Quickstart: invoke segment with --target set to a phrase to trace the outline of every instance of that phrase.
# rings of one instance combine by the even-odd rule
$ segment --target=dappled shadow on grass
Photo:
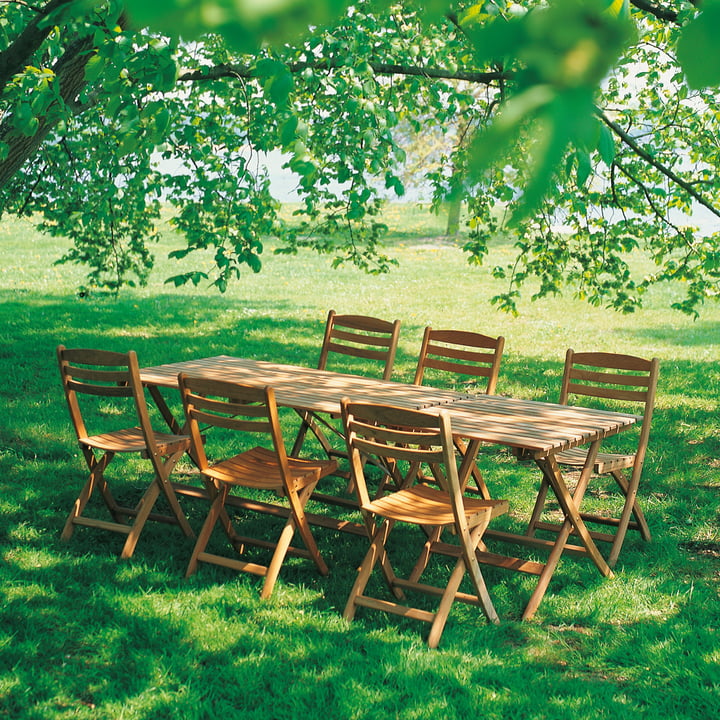
[[[323,331],[325,317],[318,318],[316,322],[300,322],[287,319],[287,306],[282,303],[252,303],[251,309],[236,299],[218,297],[212,299],[212,312],[207,312],[207,298],[182,297],[167,295],[118,301],[76,300],[69,303],[67,298],[48,295],[23,297],[20,302],[5,290],[0,292],[6,326],[2,336],[41,343],[37,350],[53,350],[59,342],[71,347],[106,347],[121,351],[132,349],[137,351],[142,364],[156,364],[173,360],[218,354],[231,354],[290,362],[316,363]],[[19,360],[17,350],[2,344],[0,358]]]
[[[626,336],[648,340],[664,342],[678,345],[696,347],[706,347],[716,345],[720,342],[720,323],[710,320],[694,320],[688,318],[678,327],[677,325],[639,328],[631,327],[618,331],[621,336]]]
[[[578,607],[560,609],[536,623],[503,622],[500,626],[486,625],[475,610],[463,607],[453,613],[439,650],[429,652],[422,642],[423,625],[364,611],[348,626],[324,594],[338,578],[331,576],[310,587],[283,579],[271,601],[259,601],[257,581],[206,567],[190,581],[180,579],[181,554],[144,550],[128,563],[117,560],[108,547],[95,546],[80,554],[81,542],[64,551],[46,540],[23,541],[4,561],[3,610],[4,643],[0,707],[9,717],[192,718],[240,716],[244,718],[317,717],[419,718],[478,716],[493,718],[567,718],[630,717],[649,712],[654,717],[713,717],[718,703],[712,681],[717,636],[707,598],[678,597],[671,609],[633,611],[625,601],[613,613],[604,599],[575,586],[563,599],[579,598]],[[612,594],[622,596],[623,579],[613,580]]]
[[[308,365],[316,364],[325,317],[306,322],[291,318],[284,303],[254,303],[250,309],[232,298],[213,297],[211,312],[201,299],[166,295],[117,303],[1,293],[0,368],[7,381],[0,389],[5,421],[0,427],[0,595],[0,714],[15,718],[200,718],[349,717],[450,718],[464,716],[496,718],[713,717],[720,713],[716,690],[719,560],[705,549],[718,540],[717,467],[720,445],[717,427],[717,363],[679,362],[661,369],[660,390],[641,496],[654,536],[651,544],[629,535],[614,579],[604,580],[589,562],[563,559],[534,622],[517,622],[533,586],[531,578],[489,569],[485,574],[503,624],[489,627],[473,608],[456,604],[437,653],[425,648],[426,625],[363,610],[349,627],[340,618],[366,542],[319,528],[315,534],[332,571],[325,579],[305,560],[288,561],[271,602],[259,601],[259,579],[204,565],[188,582],[182,578],[192,545],[176,528],[149,523],[130,562],[118,560],[121,536],[80,528],[67,546],[58,541],[65,518],[86,474],[72,436],[54,357],[56,343],[137,351],[143,366],[222,353]],[[542,362],[513,350],[502,367],[499,392],[543,400],[556,399],[562,358]],[[519,519],[528,512],[539,475],[531,466],[520,466],[507,454],[489,448],[482,464],[493,494],[508,498]],[[140,492],[149,476],[138,477],[140,462],[116,467],[128,495]],[[194,528],[199,529],[206,506],[182,500]],[[412,347],[399,354],[399,376],[412,377]]]

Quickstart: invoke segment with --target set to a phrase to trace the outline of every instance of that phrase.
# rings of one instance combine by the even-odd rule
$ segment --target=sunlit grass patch
[[[297,257],[275,256],[268,245],[261,274],[246,273],[224,296],[207,287],[175,289],[163,280],[179,270],[165,255],[178,241],[169,232],[155,249],[157,267],[147,288],[124,291],[116,301],[104,295],[75,296],[84,274],[80,268],[50,264],[64,251],[63,242],[36,235],[25,221],[4,220],[0,233],[6,248],[0,280],[0,369],[8,380],[0,389],[0,593],[0,715],[21,719],[99,718],[113,720],[300,717],[305,718],[547,718],[551,720],[714,717],[720,713],[717,674],[720,618],[719,499],[720,308],[708,305],[696,323],[667,309],[673,290],[654,289],[647,309],[627,318],[565,298],[522,303],[520,317],[506,317],[488,303],[503,286],[484,269],[470,267],[457,244],[443,239],[444,220],[412,208],[391,207],[386,220],[391,227],[388,246],[401,265],[387,276],[371,277],[349,267],[331,270],[328,259],[303,251]],[[192,544],[177,528],[149,522],[130,561],[118,560],[122,538],[96,529],[77,528],[69,544],[60,543],[59,533],[88,471],[72,433],[54,356],[56,345],[136,349],[143,366],[222,353],[315,366],[328,309],[402,319],[395,378],[412,381],[424,326],[463,328],[507,337],[497,392],[519,397],[556,401],[565,349],[601,349],[661,358],[660,385],[640,498],[653,534],[650,544],[630,533],[613,578],[602,578],[590,561],[563,558],[533,622],[519,621],[535,579],[490,568],[484,570],[502,624],[490,627],[475,607],[455,604],[438,651],[427,650],[424,624],[363,609],[351,624],[340,617],[366,543],[319,528],[315,536],[332,572],[323,578],[302,558],[286,564],[270,602],[259,601],[261,579],[205,565],[190,580],[183,577]],[[539,479],[538,470],[498,448],[485,448],[480,462],[491,491],[510,500],[511,510],[497,525],[522,531]],[[114,460],[107,473],[119,479],[122,499],[134,503],[150,480],[147,462]],[[193,527],[198,531],[208,506],[181,497]],[[605,500],[610,487],[598,483],[587,492],[588,506]],[[186,482],[199,483],[191,465],[183,461],[176,471]],[[487,267],[506,258],[506,244],[499,243]],[[289,436],[298,419],[289,412],[282,419]],[[442,578],[448,564],[440,563],[429,578]]]

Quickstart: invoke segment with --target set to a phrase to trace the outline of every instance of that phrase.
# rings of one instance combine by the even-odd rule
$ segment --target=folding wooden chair
[[[637,445],[633,452],[624,453],[598,452],[592,471],[596,475],[612,475],[623,497],[623,508],[619,518],[581,512],[584,521],[616,528],[614,533],[591,532],[594,539],[613,543],[607,564],[612,567],[616,563],[628,528],[638,530],[645,541],[651,540],[650,530],[637,499],[638,490],[648,443],[660,364],[657,359],[648,360],[629,355],[598,352],[577,353],[569,349],[566,356],[559,403],[570,404],[570,399],[580,396],[622,403],[625,410],[643,409]],[[540,520],[549,487],[544,478],[529,525],[528,534],[532,536],[537,529],[554,530],[557,526]],[[586,448],[578,447],[555,456],[559,464],[579,468],[584,466],[587,456]],[[630,470],[630,479],[626,477],[624,470]]]
[[[344,617],[351,621],[359,605],[431,623],[428,646],[437,647],[452,604],[456,600],[480,606],[489,621],[500,622],[490,599],[475,553],[491,519],[507,511],[508,501],[464,498],[456,464],[449,418],[443,410],[437,415],[380,405],[350,402],[346,398],[341,406],[353,476],[361,510],[371,543],[346,604]],[[422,549],[420,558],[407,579],[396,576],[386,552],[389,536],[396,522],[453,530],[457,544],[439,542],[440,530],[429,538],[423,533],[419,544]],[[365,458],[370,456],[381,462],[392,476],[395,489],[382,496],[371,499],[365,477]],[[421,583],[419,579],[433,553],[458,558],[445,588]],[[394,600],[372,597],[365,593],[371,574],[379,562]],[[440,597],[438,609],[432,612],[405,604],[404,590],[411,590]],[[424,466],[440,487],[431,486],[417,480]],[[470,576],[475,595],[458,591],[466,572]],[[402,547],[402,554],[408,556],[407,544]]]
[[[459,330],[434,330],[428,325],[425,329],[414,380],[415,384],[420,385],[427,381],[426,370],[431,370],[431,385],[437,378],[445,377],[449,374],[464,384],[475,383],[478,377],[487,381],[480,388],[484,394],[495,394],[505,341],[503,336],[493,337],[474,332]],[[490,495],[479,469],[475,465],[472,473],[478,494],[489,500]],[[466,452],[465,444],[460,438],[455,438],[455,446],[462,455]],[[476,488],[467,488],[474,493]]]
[[[169,479],[171,472],[190,444],[189,436],[156,432],[152,426],[140,377],[137,358],[134,352],[123,353],[86,349],[67,349],[61,345],[56,349],[63,386],[75,432],[90,474],[68,517],[61,536],[64,541],[71,537],[76,526],[90,526],[127,535],[121,554],[124,559],[132,555],[143,527],[148,519],[178,524],[188,538],[195,536],[178,502]],[[139,453],[150,461],[155,476],[134,508],[119,505],[110,489],[104,472],[117,453]],[[99,490],[112,519],[108,521],[88,517],[83,513],[95,489]],[[132,405],[133,419],[139,421],[139,426],[116,428],[119,409],[114,406],[124,403]],[[159,515],[151,512],[159,495],[163,494],[172,512],[171,516]],[[112,404],[112,409],[103,411],[102,405]],[[94,435],[90,433],[85,424],[93,425]]]
[[[338,355],[366,360],[379,365],[382,370],[382,379],[387,381],[391,378],[399,337],[400,321],[396,320],[392,322],[373,317],[356,315],[339,315],[331,309],[328,314],[322,346],[317,369],[326,370],[331,355]],[[302,422],[290,454],[295,457],[299,455],[309,430],[314,434],[329,458],[335,457],[342,458],[346,457],[344,438],[338,428],[317,413],[301,412]],[[326,434],[327,430],[342,440],[341,446],[337,447],[332,445]]]
[[[479,333],[459,330],[434,330],[428,326],[425,330],[418,361],[414,382],[417,386],[423,384],[426,370],[430,369],[444,373],[451,373],[459,378],[465,377],[487,379],[481,390],[486,394],[494,394],[496,388],[505,341],[503,336],[491,337]]]
[[[312,559],[322,575],[327,574],[328,569],[320,554],[307,521],[304,508],[318,481],[336,469],[335,460],[317,461],[288,458],[282,437],[274,391],[271,387],[256,388],[179,374],[179,384],[186,418],[192,442],[192,447],[211,499],[211,505],[188,565],[186,576],[193,575],[199,562],[211,563],[265,577],[261,598],[270,597],[285,557],[290,553]],[[278,505],[230,494],[237,487],[266,491],[284,497],[289,505],[289,515],[277,541],[238,535],[225,508],[232,505],[271,515],[278,515]],[[266,436],[268,447],[256,446],[221,461],[209,463],[199,424],[205,428],[222,428],[246,435],[257,434]],[[266,565],[208,552],[206,546],[219,519],[235,551],[242,554],[246,544],[273,550],[271,561]],[[297,530],[306,549],[289,546]]]

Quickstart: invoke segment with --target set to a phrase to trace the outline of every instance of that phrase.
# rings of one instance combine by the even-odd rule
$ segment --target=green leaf
[[[600,135],[598,145],[598,151],[600,156],[607,166],[610,166],[614,160],[615,156],[615,141],[614,136],[610,129],[604,124],[600,126]]]
[[[578,186],[582,187],[586,184],[587,180],[590,175],[592,170],[592,166],[590,158],[590,154],[584,151],[577,150],[575,154],[577,159],[576,178]]]
[[[720,85],[720,35],[718,29],[720,25],[720,0],[706,0],[702,6],[702,12],[682,29],[677,48],[678,59],[686,74],[689,85],[694,88],[700,88]]]
[[[283,148],[287,148],[298,139],[296,133],[298,126],[298,118],[295,114],[289,116],[287,120],[282,125],[280,128],[280,140]]]
[[[286,71],[286,66],[279,60],[272,58],[261,58],[255,65],[255,75],[260,78],[270,78],[273,76],[278,74],[284,70]]]
[[[39,126],[39,122],[37,117],[33,113],[31,105],[27,102],[23,102],[17,107],[14,118],[14,125],[21,133],[27,137],[32,137],[36,132]]]
[[[289,96],[294,88],[294,82],[292,74],[283,66],[282,70],[275,75],[270,82],[269,93],[270,98],[276,105],[281,106],[287,105]]]
[[[97,55],[92,55],[85,66],[85,80],[89,83],[95,82],[100,76],[104,69],[105,65],[102,59]]]

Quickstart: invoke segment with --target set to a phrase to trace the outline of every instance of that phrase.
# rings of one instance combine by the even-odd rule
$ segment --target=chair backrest
[[[368,403],[354,403],[345,398],[342,402],[342,415],[353,476],[361,505],[367,504],[370,500],[365,477],[365,457],[376,458],[392,477],[396,487],[410,486],[417,478],[422,467],[430,467],[434,480],[451,496],[457,521],[461,521],[462,511],[462,500],[449,417],[443,410],[436,414],[384,405]]]
[[[201,427],[222,428],[240,433],[265,435],[275,451],[283,479],[289,481],[287,456],[282,435],[274,392],[271,387],[251,387],[231,382],[190,376],[182,372],[178,377],[178,381],[189,432],[200,472],[209,468]]]
[[[496,387],[505,340],[503,336],[493,337],[474,332],[455,330],[435,330],[428,326],[425,330],[417,366],[414,383],[421,385],[427,368],[454,374],[486,378],[487,382],[484,390],[485,394],[493,394]]]
[[[326,369],[329,354],[332,353],[375,361],[381,363],[383,370],[383,379],[387,380],[391,378],[399,337],[400,321],[396,320],[392,322],[368,316],[352,315],[339,315],[331,309],[328,314],[318,368]]]
[[[649,360],[630,355],[601,352],[589,352],[577,353],[572,349],[567,349],[559,402],[563,404],[570,404],[569,400],[574,396],[589,397],[621,402],[626,405],[642,405],[642,419],[638,450],[638,460],[642,462],[647,445],[654,406],[659,370],[659,362],[657,358]]]
[[[86,426],[87,415],[83,413],[79,396],[92,396],[98,398],[132,398],[136,418],[143,432],[147,448],[152,449],[155,445],[155,435],[151,424],[145,396],[139,373],[139,366],[136,354],[133,350],[126,353],[92,349],[68,349],[61,345],[57,349],[57,356],[64,390],[71,417],[78,439],[84,438],[97,433],[99,428],[93,428],[93,432],[89,432]],[[125,420],[124,416],[107,413],[111,420],[116,417]],[[102,428],[106,432],[110,428]]]

